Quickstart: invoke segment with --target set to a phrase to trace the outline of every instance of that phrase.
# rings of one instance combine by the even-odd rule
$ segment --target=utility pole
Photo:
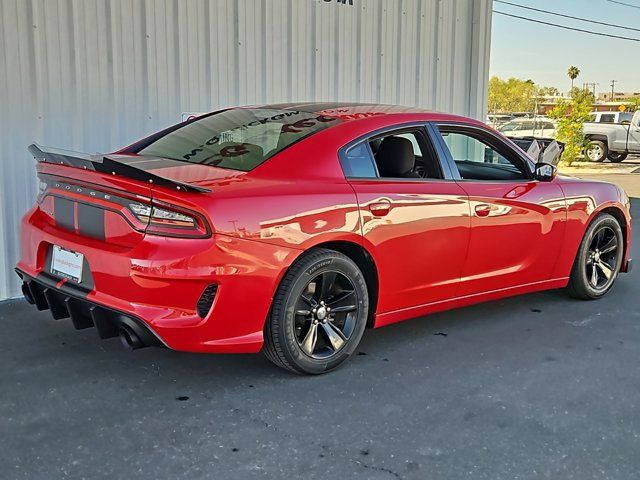
[[[584,85],[584,89],[587,90],[591,89],[593,94],[594,98],[596,97],[596,86],[598,86],[600,84],[596,82],[585,82]]]
[[[611,80],[611,96],[610,101],[615,101],[615,84],[618,82],[615,80]]]

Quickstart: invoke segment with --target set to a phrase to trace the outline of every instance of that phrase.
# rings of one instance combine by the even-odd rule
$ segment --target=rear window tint
[[[373,178],[378,176],[375,168],[373,159],[369,148],[366,142],[363,142],[349,149],[341,160],[344,173],[346,177],[367,178]]]
[[[233,109],[210,115],[191,122],[168,133],[137,151],[138,155],[168,158],[186,162],[244,171],[251,170],[294,143],[340,122],[337,118],[321,114],[290,110],[266,109],[256,108],[254,109]]]

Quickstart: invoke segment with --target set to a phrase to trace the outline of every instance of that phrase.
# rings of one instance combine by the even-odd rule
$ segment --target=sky
[[[596,93],[611,91],[611,79],[617,80],[615,91],[640,92],[640,42],[601,37],[579,32],[575,32],[494,14],[493,18],[490,75],[496,75],[503,78],[514,77],[529,79],[542,86],[555,86],[561,91],[569,91],[570,81],[567,75],[568,66],[575,65],[581,70],[574,84],[581,87],[583,82],[597,82]],[[640,29],[640,4],[640,0],[619,0],[624,3],[638,5],[639,9],[602,0],[507,0],[513,3],[584,18]],[[572,20],[522,9],[494,1],[495,10],[573,27],[640,39],[640,32]]]

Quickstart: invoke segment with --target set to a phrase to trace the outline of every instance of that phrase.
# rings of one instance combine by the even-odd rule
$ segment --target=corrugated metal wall
[[[335,100],[392,103],[420,106],[479,117],[485,112],[490,44],[491,0],[353,0],[354,6],[323,0],[0,0],[0,299],[20,294],[13,270],[19,251],[17,236],[19,219],[32,203],[37,192],[32,159],[25,150],[30,142],[88,152],[109,151],[179,120],[182,111],[202,112],[230,105],[305,100]]]

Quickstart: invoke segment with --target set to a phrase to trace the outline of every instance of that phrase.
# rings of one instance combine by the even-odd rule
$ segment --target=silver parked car
[[[532,118],[517,118],[502,125],[496,129],[508,137],[521,138],[525,137],[548,138],[554,138],[556,126],[550,118],[541,116],[537,116]]]

